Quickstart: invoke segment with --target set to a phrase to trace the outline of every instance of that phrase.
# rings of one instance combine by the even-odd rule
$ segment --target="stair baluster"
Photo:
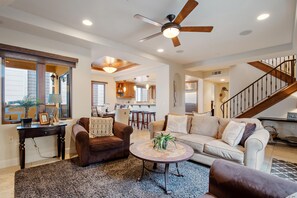
[[[262,76],[244,89],[226,101],[221,105],[222,114],[224,118],[228,118],[237,117],[259,104],[266,99],[277,93],[279,91],[287,87],[296,81],[295,72],[296,58],[296,55],[289,56],[272,59],[264,60],[260,62],[271,65],[278,64],[278,65]],[[270,87],[270,93],[268,92]]]

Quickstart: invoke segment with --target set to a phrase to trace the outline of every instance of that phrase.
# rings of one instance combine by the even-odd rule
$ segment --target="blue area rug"
[[[169,183],[168,188],[172,190],[172,194],[166,195],[163,190],[164,184],[164,177],[162,174],[150,173],[146,171],[142,181],[138,182],[136,180],[140,175],[142,167],[142,161],[134,157],[130,156],[129,158],[105,163],[94,164],[87,167],[80,167],[76,164],[77,159],[67,160],[61,161],[54,163],[26,169],[20,170],[15,173],[15,197],[104,197],[151,197],[199,197],[208,191],[208,182],[209,168],[193,162],[188,161],[179,163],[179,168],[184,177],[177,177],[172,173],[176,173],[175,164],[170,165]],[[157,168],[163,169],[164,165],[160,164]],[[152,163],[147,165],[152,167]]]

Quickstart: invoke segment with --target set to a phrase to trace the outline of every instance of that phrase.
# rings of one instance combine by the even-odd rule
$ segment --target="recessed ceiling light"
[[[92,21],[91,21],[87,19],[86,19],[82,21],[83,24],[87,26],[91,26],[93,24]]]
[[[257,21],[258,19],[259,21],[267,19],[270,15],[267,13],[265,13],[260,15],[257,17]]]
[[[158,49],[157,48],[157,52],[161,53],[164,52],[164,49],[160,49],[162,48]]]
[[[225,82],[225,79],[220,79],[221,82]]]

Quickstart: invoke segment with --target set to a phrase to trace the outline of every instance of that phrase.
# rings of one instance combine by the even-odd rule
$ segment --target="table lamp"
[[[54,103],[55,105],[58,104],[62,103],[62,99],[60,94],[49,94],[49,97],[48,102],[50,103]],[[55,106],[52,112],[52,117],[53,115],[54,122],[59,122],[59,115],[58,110],[60,109]]]

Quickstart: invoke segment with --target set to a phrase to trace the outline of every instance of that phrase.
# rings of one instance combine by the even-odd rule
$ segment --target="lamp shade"
[[[51,103],[57,104],[58,103],[62,103],[62,99],[60,94],[49,94],[49,97],[48,102]]]

